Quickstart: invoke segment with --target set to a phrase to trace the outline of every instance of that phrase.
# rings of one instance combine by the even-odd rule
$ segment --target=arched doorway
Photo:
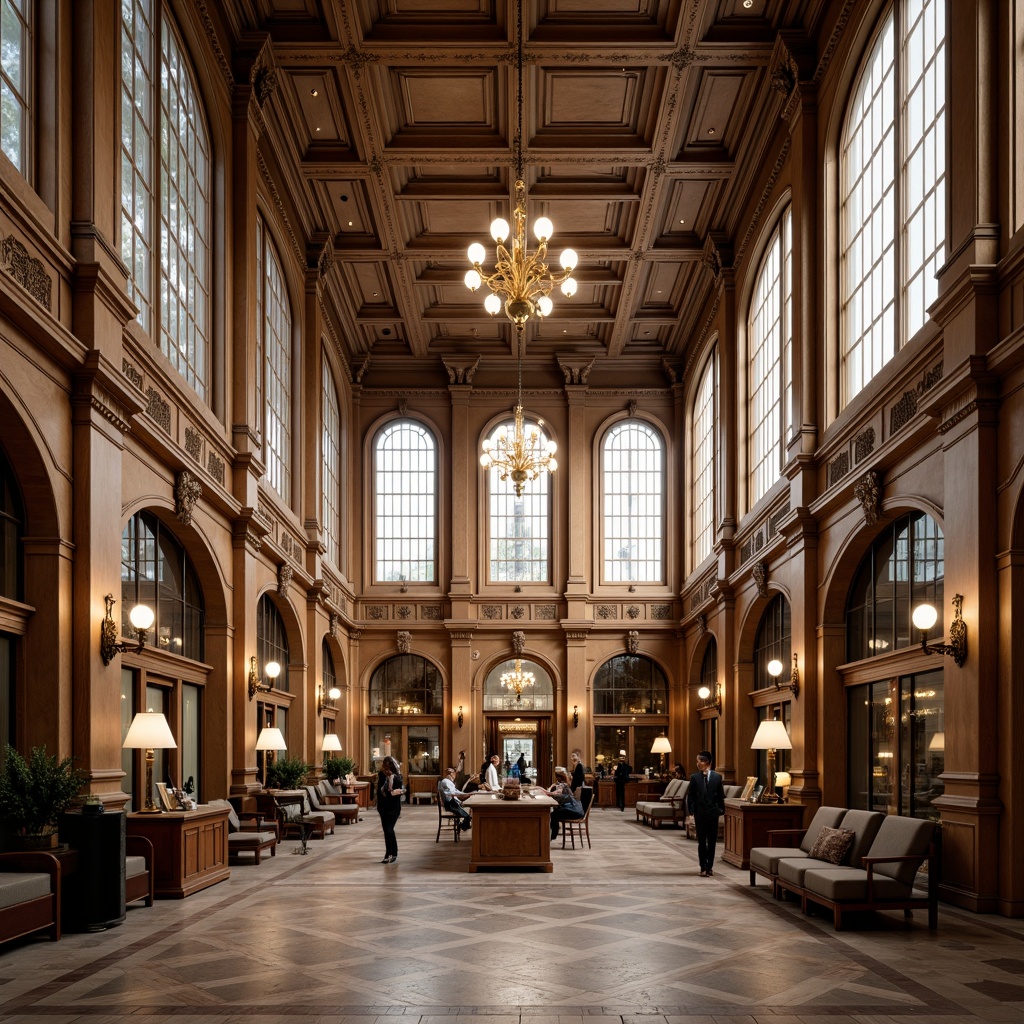
[[[549,786],[553,778],[552,749],[552,719],[554,708],[554,686],[550,675],[543,665],[528,659],[521,659],[518,668],[523,677],[532,677],[532,683],[523,686],[518,693],[514,686],[502,685],[502,676],[507,678],[516,672],[516,659],[509,659],[493,665],[484,682],[484,706],[486,750],[482,752],[481,761],[496,752],[502,760],[502,772],[507,773],[521,753],[526,759],[529,779],[541,785]]]

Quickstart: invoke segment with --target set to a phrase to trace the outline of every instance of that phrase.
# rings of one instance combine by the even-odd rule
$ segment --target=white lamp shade
[[[142,712],[135,715],[123,743],[123,748],[134,749],[157,749],[176,748],[177,744],[163,714],[154,712]]]
[[[321,749],[325,752],[330,751],[341,751],[342,747],[339,737],[334,733],[328,733],[324,735]]]
[[[274,751],[286,749],[287,745],[283,736],[279,728],[273,727],[264,727],[261,731],[257,740],[255,750]]]
[[[155,620],[155,614],[152,608],[143,604],[137,604],[130,609],[129,618],[132,625],[136,630],[149,630],[152,626]]]
[[[792,782],[790,773],[783,771],[775,772],[775,786],[781,788],[789,787]]]
[[[671,746],[667,737],[663,736],[655,737],[650,753],[661,754],[671,753]]]
[[[751,745],[751,749],[777,750],[782,749],[792,749],[792,744],[788,733],[783,723],[778,720],[765,720],[760,723]]]
[[[932,604],[921,604],[914,608],[912,614],[912,620],[915,627],[920,630],[927,631],[931,629],[937,620],[937,610]]]
[[[768,673],[774,678],[778,677],[781,674],[783,666],[781,661],[777,659],[772,659],[766,666]]]
[[[945,742],[944,737],[944,731],[937,731],[932,737],[927,748],[932,751],[944,751]]]

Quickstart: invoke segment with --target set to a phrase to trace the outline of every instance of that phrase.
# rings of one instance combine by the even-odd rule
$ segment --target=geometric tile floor
[[[778,903],[719,858],[713,879],[698,878],[694,844],[676,830],[639,827],[630,812],[596,808],[591,817],[592,850],[553,848],[554,872],[467,873],[470,843],[436,842],[436,808],[404,807],[398,827],[399,862],[385,867],[377,814],[311,844],[307,857],[291,856],[297,842],[283,842],[276,857],[232,866],[231,879],[186,899],[130,908],[125,924],[101,933],[25,940],[0,947],[0,1023],[165,1024],[238,1022],[324,1024],[872,1024],[1024,1020],[1024,921],[972,914],[940,904],[938,933],[929,932],[921,910],[907,928],[901,914],[856,917],[838,934],[827,917],[804,918],[794,903]]]

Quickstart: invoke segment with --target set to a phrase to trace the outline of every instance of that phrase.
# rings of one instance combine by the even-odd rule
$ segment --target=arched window
[[[378,667],[371,676],[369,694],[371,715],[388,714],[440,714],[442,709],[441,675],[434,664],[419,655],[405,654],[390,657]]]
[[[440,742],[440,727],[443,704],[441,674],[435,665],[419,655],[403,654],[389,658],[377,667],[371,676],[369,686],[369,735],[371,768],[378,771],[382,758],[389,755],[396,758],[407,776],[430,776],[429,780],[409,782],[413,791],[431,791],[435,788],[441,765]]]
[[[267,593],[260,598],[257,610],[257,654],[258,672],[263,686],[271,686],[277,690],[289,692],[289,673],[290,653],[288,639],[283,620],[272,599]],[[271,662],[276,662],[281,669],[275,681],[265,673],[265,666]]]
[[[942,634],[944,555],[942,530],[931,516],[920,512],[902,516],[882,531],[859,566],[849,592],[847,607],[847,661],[855,661],[908,647],[920,640],[912,627],[911,616],[913,607],[922,602],[932,603],[941,616],[933,631],[937,636]]]
[[[328,639],[324,637],[321,650],[322,675],[321,680],[320,709],[334,709],[336,705],[336,698],[331,696],[331,692],[338,689],[337,678],[332,651]],[[333,722],[333,716],[324,716],[324,733],[334,731]]]
[[[129,270],[129,295],[139,308],[138,324],[152,336],[159,320],[159,345],[174,367],[204,400],[208,399],[209,384],[211,195],[212,179],[209,135],[197,85],[176,30],[161,1],[121,0],[121,197],[121,258]]]
[[[776,687],[776,680],[768,672],[767,666],[771,660],[779,660],[787,672],[791,662],[791,613],[789,603],[783,595],[775,594],[762,616],[756,633],[754,655],[754,686],[757,691]]]
[[[748,509],[765,495],[780,477],[785,458],[785,449],[792,425],[792,211],[787,208],[772,236],[758,271],[748,319]]]
[[[842,334],[841,378],[843,406],[853,399],[895,353],[925,323],[928,305],[937,297],[936,277],[945,249],[945,108],[946,74],[945,30],[946,4],[940,0],[898,1],[887,15],[862,66],[846,117],[841,147],[841,182],[840,295]]]
[[[527,686],[517,695],[513,689],[502,685],[501,677],[507,673],[514,673],[516,659],[512,658],[496,664],[489,672],[484,682],[484,711],[551,711],[554,707],[554,684],[546,668],[539,663],[526,658],[520,659],[520,670],[522,674],[531,673],[535,679],[533,685]]]
[[[437,484],[437,447],[434,435],[419,422],[401,419],[380,430],[374,446],[374,499],[375,545],[374,582],[403,581],[429,583],[436,582]]]
[[[201,662],[204,654],[204,607],[202,593],[195,570],[184,548],[170,530],[149,512],[140,511],[129,519],[122,533],[121,552],[121,633],[127,636],[136,635],[129,619],[129,612],[136,603],[146,604],[154,610],[156,617],[147,642],[161,650]]]
[[[29,161],[31,132],[29,93],[32,77],[32,21],[34,10],[34,0],[22,0],[18,2],[3,0],[0,22],[0,48],[4,57],[0,63],[0,144],[5,155],[22,175],[28,178],[30,173]]]
[[[336,567],[340,567],[341,506],[340,407],[337,393],[327,358],[322,358],[322,446],[321,505],[322,533],[326,556]]]
[[[641,655],[619,655],[608,660],[598,670],[594,679],[594,713],[627,715],[650,714],[668,714],[668,694],[667,679],[659,666],[649,658]]]
[[[291,313],[280,262],[264,221],[260,216],[257,220],[257,321],[263,378],[262,405],[264,411],[264,457],[266,465],[265,479],[287,505],[291,502],[292,432],[291,426],[293,389],[291,348],[292,328]]]
[[[721,692],[718,674],[717,640],[712,636],[709,640],[702,659],[700,675],[700,700],[699,715],[702,740],[702,747],[712,753],[712,763],[717,765],[717,745],[718,725],[721,708]],[[703,696],[706,690],[707,696]]]
[[[550,519],[549,474],[544,472],[524,485],[521,496],[517,497],[512,482],[500,480],[499,470],[492,467],[488,472],[489,582],[521,582],[544,583],[550,581]],[[538,437],[537,451],[545,451],[548,438],[539,423],[524,422],[524,428],[527,435],[535,431]],[[498,436],[503,430],[508,436],[513,433],[514,423],[510,420],[496,427],[489,440],[496,449]]]
[[[696,569],[712,552],[715,536],[715,486],[718,440],[718,362],[716,345],[706,362],[698,383],[692,417],[692,527],[692,569]]]
[[[11,466],[0,450],[0,597],[18,602],[24,602],[23,550],[22,543],[25,524],[23,506]],[[15,743],[16,671],[16,634],[0,629],[0,745]]]
[[[603,510],[604,578],[606,582],[662,582],[664,578],[664,446],[660,433],[641,421],[630,420],[615,425],[607,432],[603,447]]]

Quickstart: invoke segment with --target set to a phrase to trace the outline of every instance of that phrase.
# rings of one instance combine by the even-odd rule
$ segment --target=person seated
[[[455,767],[448,767],[444,776],[438,783],[438,792],[444,809],[456,815],[459,820],[459,831],[465,831],[471,828],[471,817],[469,811],[462,806],[459,798],[461,794],[455,784],[456,771]]]
[[[580,800],[573,794],[570,775],[565,767],[556,767],[554,771],[556,782],[546,791],[559,805],[551,810],[551,837],[552,841],[557,838],[561,822],[567,820],[576,820],[584,818],[584,811]]]

